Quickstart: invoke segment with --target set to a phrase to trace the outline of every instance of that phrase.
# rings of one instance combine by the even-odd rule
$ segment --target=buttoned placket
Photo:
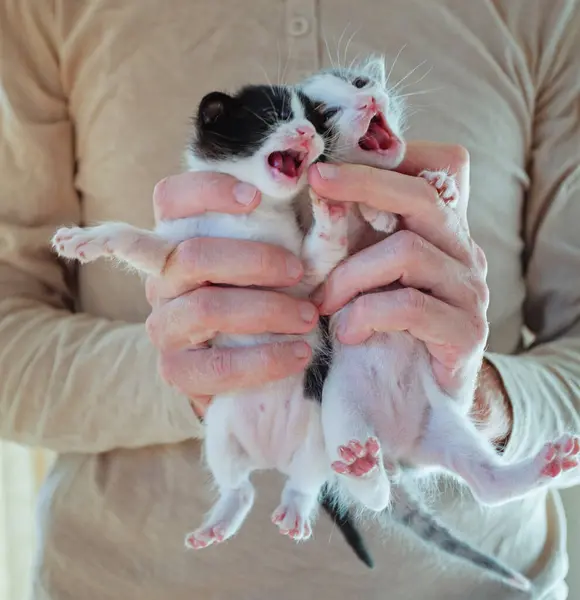
[[[289,58],[285,78],[288,83],[295,83],[319,69],[318,32],[318,0],[285,0],[285,28]]]

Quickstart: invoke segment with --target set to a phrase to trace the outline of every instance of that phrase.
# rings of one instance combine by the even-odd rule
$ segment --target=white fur
[[[219,498],[201,527],[186,537],[186,546],[199,549],[234,536],[253,505],[254,489],[249,478],[252,471],[259,469],[277,469],[288,476],[279,507],[274,512],[272,518],[282,532],[298,540],[308,538],[311,533],[311,523],[322,485],[333,476],[324,446],[319,404],[303,397],[303,373],[254,389],[220,394],[214,398],[206,413],[205,457],[219,489]],[[187,155],[188,170],[222,172],[254,185],[263,193],[259,208],[249,214],[236,216],[214,213],[159,224],[154,234],[122,223],[111,223],[89,228],[60,229],[53,238],[53,245],[61,256],[89,262],[103,255],[118,259],[147,274],[160,275],[168,255],[181,241],[202,236],[260,241],[280,245],[303,259],[306,273],[299,285],[282,290],[298,298],[306,298],[336,264],[330,257],[342,252],[340,245],[346,243],[346,218],[333,218],[326,205],[317,200],[314,206],[314,224],[305,242],[296,222],[291,201],[306,184],[306,172],[294,183],[276,176],[266,161],[271,152],[288,149],[297,137],[297,128],[309,128],[315,137],[306,164],[313,162],[324,151],[324,143],[305,116],[297,96],[293,93],[293,121],[280,124],[256,154],[248,158],[207,162],[192,154]],[[236,347],[283,341],[305,339],[315,350],[319,343],[318,329],[307,335],[217,335],[212,342],[213,347]]]
[[[426,346],[405,331],[386,334],[376,334],[363,345],[342,345],[334,336],[332,365],[323,389],[322,420],[326,445],[343,487],[364,506],[374,511],[381,511],[389,505],[391,494],[389,474],[385,470],[384,461],[427,469],[444,470],[464,480],[480,501],[490,504],[501,503],[520,496],[550,480],[554,471],[574,450],[574,438],[567,436],[546,446],[536,457],[506,466],[468,418],[476,382],[465,387],[470,391],[458,397],[451,397],[442,390],[435,380]],[[332,119],[337,131],[335,160],[389,169],[397,168],[403,157],[405,144],[402,140],[391,150],[377,152],[361,150],[357,141],[365,134],[372,116],[366,108],[373,98],[394,134],[398,136],[402,129],[403,104],[387,88],[383,61],[373,59],[354,68],[315,74],[301,85],[302,90],[315,101],[340,110]],[[366,236],[364,220],[385,237],[397,229],[398,217],[360,205],[360,214],[352,210],[349,228],[349,249],[360,249]],[[433,185],[451,209],[457,199],[457,188],[453,177],[442,171],[419,174]],[[360,75],[372,80],[364,89],[357,89],[350,83]],[[342,310],[330,319],[333,330]]]

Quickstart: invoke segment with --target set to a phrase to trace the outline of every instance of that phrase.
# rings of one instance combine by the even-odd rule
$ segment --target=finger
[[[202,396],[211,396],[228,391],[249,388],[297,374],[304,370],[311,357],[312,350],[304,341],[289,343],[275,344],[238,348],[223,348],[199,349],[181,352],[171,355],[163,354],[160,363],[160,369],[163,379],[189,397]]]
[[[413,288],[406,288],[388,292],[368,294],[357,299],[340,314],[337,326],[337,334],[340,341],[346,344],[359,344],[365,341],[375,332],[407,331],[414,337],[430,345],[430,354],[437,354],[431,347],[440,347],[442,352],[453,352],[459,354],[458,349],[472,349],[479,343],[485,343],[487,324],[484,319],[477,320],[461,310],[450,306]],[[444,357],[434,356],[440,360]]]
[[[478,270],[468,268],[443,252],[411,231],[401,230],[382,241],[352,256],[331,272],[323,288],[320,308],[321,314],[333,314],[358,294],[384,287],[398,281],[404,286],[428,291],[435,297],[453,306],[469,310],[481,306],[487,307],[488,291],[484,278],[478,276]]]
[[[313,303],[297,300],[283,293],[264,291],[207,286],[172,300],[153,312],[146,321],[147,331],[154,345],[163,351],[175,351],[194,344],[203,344],[214,337],[218,333],[255,335],[265,333],[296,334],[306,333],[312,329],[318,321],[318,313]]]
[[[207,282],[245,287],[252,285],[266,287],[285,287],[297,283],[303,274],[303,268],[300,259],[281,247],[259,242],[213,238],[194,238],[181,243],[168,258],[163,277],[151,284],[154,288],[148,292],[158,298],[174,298],[188,291],[193,290]]]
[[[156,221],[163,220],[172,220],[202,214],[208,211],[236,214],[248,213],[256,208],[260,201],[260,193],[254,186],[239,181],[229,175],[206,172],[187,172],[165,178],[155,186],[153,194],[154,213]]]
[[[390,171],[381,170],[361,165],[318,163],[309,169],[309,180],[316,193],[330,200],[341,202],[357,201],[382,211],[386,211],[400,215],[403,220],[403,228],[413,231],[446,253],[466,264],[470,264],[473,260],[472,243],[466,226],[458,211],[450,209],[439,196],[436,190],[423,178],[413,177]]]
[[[456,207],[465,217],[467,210],[467,206],[469,194],[470,164],[469,152],[463,146],[421,141],[412,141],[407,144],[404,161],[394,170],[400,173],[413,176],[417,176],[422,170],[437,171],[446,171],[454,175],[460,192],[460,198]]]

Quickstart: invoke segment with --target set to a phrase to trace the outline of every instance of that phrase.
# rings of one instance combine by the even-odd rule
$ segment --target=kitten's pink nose
[[[311,139],[315,136],[315,132],[314,128],[305,126],[301,126],[296,128],[296,131],[299,136]]]
[[[377,112],[378,106],[375,98],[371,96],[362,99],[359,104],[358,107],[359,110],[367,110]]]

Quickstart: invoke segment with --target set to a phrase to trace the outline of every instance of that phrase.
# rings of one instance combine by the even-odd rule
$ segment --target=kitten
[[[378,512],[388,510],[391,499],[391,482],[402,467],[427,472],[431,469],[443,470],[464,480],[481,503],[492,505],[509,501],[547,483],[562,470],[577,467],[580,448],[578,438],[566,435],[544,447],[537,456],[512,465],[505,464],[469,419],[468,413],[472,403],[473,387],[459,399],[448,396],[435,381],[425,345],[406,332],[375,334],[365,344],[350,346],[341,344],[333,334],[333,327],[342,311],[331,317],[332,360],[322,392],[322,421],[327,450],[334,461],[333,468],[339,475],[340,487],[365,507]],[[299,88],[326,112],[327,125],[336,131],[331,160],[391,169],[397,168],[404,156],[405,144],[401,136],[404,110],[401,99],[387,88],[384,59],[374,57],[349,69],[334,69],[317,73],[303,82]],[[446,551],[467,559],[507,579],[515,586],[528,589],[530,584],[525,578],[457,539],[429,514],[401,483],[394,491],[401,501],[392,508],[394,519],[412,527],[416,534]],[[357,204],[358,210],[350,210],[348,250],[351,254],[398,231],[399,216]],[[453,177],[442,171],[419,174],[435,187],[451,211],[458,198],[458,190]],[[368,222],[376,234],[368,236]],[[386,289],[402,287],[396,284]]]
[[[235,216],[210,212],[197,217],[161,222],[154,232],[139,229],[123,223],[111,223],[85,228],[60,229],[52,240],[58,255],[86,262],[102,257],[114,258],[146,274],[160,275],[169,254],[181,241],[202,236],[260,241],[280,245],[303,259],[306,274],[300,283],[281,291],[305,300],[315,287],[322,282],[337,261],[327,260],[328,256],[339,255],[346,240],[346,222],[333,222],[331,212],[324,202],[317,200],[313,206],[314,224],[306,239],[299,227],[292,201],[305,185],[307,167],[328,151],[328,139],[319,114],[306,96],[287,86],[246,86],[233,96],[217,91],[203,97],[198,109],[194,136],[186,156],[188,170],[226,173],[255,186],[263,193],[261,203],[251,214]],[[220,394],[215,397],[205,416],[205,457],[219,490],[219,498],[201,526],[186,537],[186,546],[197,549],[226,540],[238,531],[253,505],[255,491],[249,479],[255,469],[278,469],[288,477],[279,506],[271,517],[282,533],[296,540],[309,539],[321,487],[334,476],[324,447],[319,404],[308,400],[303,373],[258,388]],[[228,348],[304,339],[317,355],[319,344],[319,330],[305,335],[216,335],[211,346]]]

